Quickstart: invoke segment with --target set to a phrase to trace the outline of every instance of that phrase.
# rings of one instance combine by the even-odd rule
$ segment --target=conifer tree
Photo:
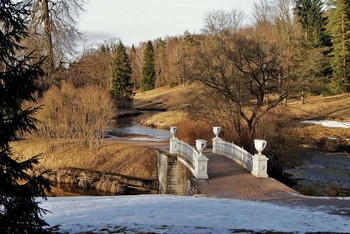
[[[129,57],[126,52],[125,47],[120,40],[116,49],[116,54],[113,62],[112,71],[111,92],[117,103],[119,108],[124,108],[129,107],[133,98],[133,94],[132,90],[133,84],[131,81],[131,71],[132,73]]]
[[[141,75],[141,62],[138,55],[137,51],[134,45],[132,45],[130,51],[130,56],[129,56],[131,64],[131,71],[132,69],[131,78],[132,82],[134,85],[134,90],[138,89],[140,85]]]
[[[143,60],[142,68],[141,87],[140,85],[141,91],[147,91],[155,88],[156,73],[155,70],[155,60],[154,49],[152,44],[150,40],[148,42],[145,49]]]
[[[50,184],[41,174],[37,175],[33,173],[33,166],[38,163],[38,155],[24,161],[19,161],[12,152],[10,146],[10,142],[17,139],[17,134],[26,133],[30,133],[35,127],[36,120],[31,116],[36,110],[36,108],[23,109],[21,106],[24,101],[35,101],[34,93],[38,91],[35,82],[43,73],[41,68],[43,60],[41,58],[37,63],[31,54],[25,56],[25,49],[21,44],[22,40],[28,36],[27,31],[27,20],[30,13],[30,6],[26,3],[29,1],[21,1],[1,0],[0,3],[0,117],[0,227],[1,233],[45,233],[49,231],[44,227],[48,225],[42,218],[42,213],[46,211],[41,209],[35,197],[45,197],[44,190],[50,188]]]
[[[323,6],[324,4],[322,0],[296,0],[295,12],[298,18],[299,22],[300,22],[305,33],[305,37],[312,47],[317,47],[324,46],[329,44],[329,38],[326,32],[327,19],[324,14]]]
[[[350,90],[350,1],[346,0],[329,0],[330,7],[329,22],[327,26],[327,29],[331,37],[333,47],[332,53],[331,64],[333,71],[331,86],[332,93],[338,93]]]

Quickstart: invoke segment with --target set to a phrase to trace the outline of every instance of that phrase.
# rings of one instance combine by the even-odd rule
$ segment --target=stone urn
[[[219,135],[221,131],[221,127],[213,127],[213,133],[215,134],[215,138],[219,138]]]
[[[176,132],[177,134],[178,128],[175,126],[171,126],[170,129],[170,133],[172,134],[172,138],[175,138],[176,136]]]
[[[255,149],[258,151],[258,155],[262,155],[262,151],[266,148],[267,145],[267,141],[265,140],[259,139],[255,139],[254,142]]]
[[[197,151],[201,154],[199,155],[202,155],[202,153],[206,147],[207,145],[207,141],[203,139],[197,139],[196,142],[196,147]]]

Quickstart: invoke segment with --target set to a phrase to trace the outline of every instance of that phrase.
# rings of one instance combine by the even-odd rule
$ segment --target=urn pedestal
[[[258,178],[268,178],[267,169],[267,161],[269,160],[265,155],[261,155],[255,154],[253,157],[253,168],[251,174]]]
[[[199,153],[200,154],[196,156],[195,165],[195,170],[196,178],[201,179],[208,179],[207,170],[207,168],[208,158],[202,154],[204,150],[207,146],[207,141],[202,139],[197,139],[196,142],[196,148]]]
[[[213,132],[215,136],[212,140],[212,153],[218,153],[220,152],[218,148],[220,143],[222,140],[219,136],[221,131],[221,127],[213,127]]]
[[[178,138],[176,138],[176,134],[178,129],[176,126],[172,126],[171,128],[170,126],[170,133],[172,134],[172,138],[169,139],[170,143],[170,148],[169,153],[173,154],[177,152],[178,142]]]
[[[267,161],[269,160],[266,156],[262,154],[262,151],[266,148],[267,144],[267,141],[265,140],[259,139],[255,139],[254,142],[255,149],[256,149],[258,153],[253,156],[253,168],[251,173],[255,176],[259,178],[268,178],[267,169]]]

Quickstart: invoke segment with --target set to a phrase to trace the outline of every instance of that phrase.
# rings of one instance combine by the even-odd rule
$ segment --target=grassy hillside
[[[175,110],[179,109],[183,105],[189,102],[189,99],[193,98],[192,95],[198,89],[198,85],[194,84],[184,86],[178,86],[170,88],[171,87],[163,87],[148,91],[143,93],[139,92],[135,95],[134,102],[134,108],[151,109],[160,109]]]
[[[262,122],[263,128],[272,133],[270,135],[276,135],[284,134],[289,137],[303,138],[313,140],[315,142],[320,141],[325,138],[336,138],[343,139],[350,138],[350,128],[346,129],[342,128],[329,128],[318,125],[308,124],[299,124],[303,120],[333,120],[350,122],[350,93],[340,95],[327,97],[321,96],[312,96],[305,98],[305,105],[299,100],[290,98],[285,106],[278,106],[266,116]],[[136,94],[134,103],[136,108],[144,108],[148,109],[157,108],[167,109],[167,111],[154,116],[143,121],[147,125],[167,128],[172,125],[176,125],[187,117],[181,110],[183,106],[190,101],[195,100],[196,94],[200,89],[199,85],[193,84],[188,86],[164,87],[141,93]]]

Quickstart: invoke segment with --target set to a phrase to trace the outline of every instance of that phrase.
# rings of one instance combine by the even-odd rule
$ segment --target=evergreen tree
[[[129,107],[133,98],[133,94],[132,90],[133,84],[131,81],[131,71],[132,73],[129,57],[126,52],[125,47],[120,40],[116,49],[116,54],[113,62],[112,73],[111,92],[117,102],[119,108],[123,107],[124,108]]]
[[[148,42],[145,49],[143,60],[142,68],[141,87],[141,91],[147,91],[155,88],[156,73],[155,72],[155,60],[154,49],[152,44],[150,40]]]
[[[323,0],[296,0],[295,12],[302,27],[305,32],[305,36],[307,41],[309,42],[312,47],[317,47],[324,46],[329,44],[329,38],[326,32],[327,19],[324,14],[323,7]]]
[[[156,43],[155,50],[155,66],[157,81],[157,86],[162,86],[167,84],[166,79],[168,77],[166,68],[167,66],[167,59],[166,54],[167,46],[166,42],[160,38],[156,40],[155,45]]]
[[[141,74],[140,61],[138,55],[138,54],[134,45],[132,45],[130,51],[130,56],[129,56],[131,64],[131,71],[132,69],[131,78],[132,82],[134,85],[134,90],[138,89],[140,85]]]
[[[334,93],[338,93],[350,90],[350,1],[346,0],[332,0],[328,2],[330,5],[329,22],[327,26],[327,29],[331,37],[332,42],[333,46],[331,56],[332,54],[331,64],[333,71],[331,86],[331,91]]]
[[[44,233],[49,231],[44,227],[48,225],[42,218],[42,213],[46,211],[41,209],[35,197],[45,197],[44,190],[50,188],[50,183],[40,174],[31,173],[34,165],[38,163],[38,156],[34,156],[28,160],[22,161],[17,160],[11,151],[10,146],[10,142],[17,139],[16,134],[29,133],[34,129],[36,120],[31,116],[36,110],[36,108],[23,109],[21,106],[24,101],[35,101],[34,94],[38,90],[34,83],[43,73],[41,68],[43,60],[34,63],[35,59],[30,55],[25,55],[25,49],[21,44],[22,40],[28,36],[27,31],[27,20],[30,13],[30,6],[24,1],[1,0],[0,3],[0,117],[0,227],[1,233]]]

